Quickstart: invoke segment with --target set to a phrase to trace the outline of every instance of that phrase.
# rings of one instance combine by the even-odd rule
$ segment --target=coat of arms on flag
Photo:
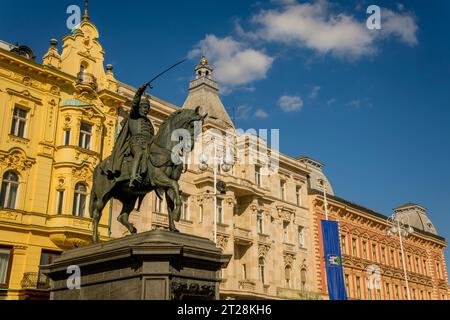
[[[341,264],[341,260],[339,256],[337,255],[329,254],[328,257],[328,265],[331,266],[340,266]]]

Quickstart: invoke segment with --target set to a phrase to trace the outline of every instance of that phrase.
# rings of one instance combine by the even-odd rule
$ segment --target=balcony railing
[[[284,299],[288,299],[307,300],[322,300],[322,295],[321,293],[305,291],[303,290],[297,290],[285,288],[277,288],[277,296]]]
[[[50,287],[50,283],[49,279],[46,275],[36,272],[25,272],[21,282],[22,289],[27,289],[48,290]]]
[[[85,72],[81,72],[77,74],[77,84],[88,85],[92,88],[92,89],[97,90],[97,80],[95,76],[89,73]]]
[[[255,291],[256,287],[255,282],[250,281],[246,280],[242,280],[244,281],[239,281],[239,289],[247,291]]]
[[[252,235],[250,230],[244,229],[245,228],[234,227],[234,234],[235,242],[237,242],[243,245],[250,245],[253,243],[252,239]]]

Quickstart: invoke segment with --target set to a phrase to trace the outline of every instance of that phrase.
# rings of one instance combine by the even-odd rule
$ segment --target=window
[[[73,216],[84,217],[85,215],[86,204],[87,196],[87,188],[84,184],[80,183],[78,183],[75,187],[74,197],[73,210]]]
[[[64,194],[64,190],[61,190],[57,192],[57,214],[60,215],[63,213]]]
[[[204,219],[204,212],[203,205],[200,205],[200,212],[199,223],[203,223]]]
[[[264,232],[263,215],[262,211],[258,211],[257,214],[257,229],[259,234],[263,234]]]
[[[391,299],[390,292],[390,284],[388,283],[386,283],[386,300],[390,300]]]
[[[286,288],[290,288],[291,272],[291,268],[290,266],[286,266],[285,269],[285,284]]]
[[[376,244],[372,244],[372,260],[376,262],[377,260],[377,248]]]
[[[408,271],[412,272],[411,256],[412,255],[407,255]]]
[[[41,253],[40,262],[40,266],[43,266],[51,264],[58,258],[60,257],[61,253],[57,252],[47,251],[43,250]],[[37,288],[47,289],[49,286],[49,282],[48,277],[41,273],[40,269],[39,272],[37,283]]]
[[[367,282],[367,298],[368,300],[372,300],[372,291],[371,286],[369,280]]]
[[[10,134],[19,137],[24,138],[27,119],[27,111],[21,108],[17,107],[15,107],[13,113],[13,117]]]
[[[19,185],[19,178],[17,174],[11,171],[4,172],[2,183],[0,198],[0,207],[5,208],[12,209],[16,209],[16,203]]]
[[[70,139],[71,131],[69,130],[65,130],[64,133],[64,144],[65,146],[69,146],[70,144]]]
[[[299,226],[298,229],[298,240],[299,246],[303,248],[304,246],[305,248],[305,242],[304,227]]]
[[[247,277],[247,268],[246,264],[242,264],[242,271],[243,279],[245,279],[246,281]]]
[[[223,223],[223,209],[222,204],[223,200],[218,198],[217,197],[216,206],[217,204],[216,210],[217,208],[217,223]]]
[[[442,279],[440,265],[438,262],[436,265],[437,274],[439,279]]]
[[[420,273],[420,266],[419,259],[417,256],[415,259],[415,266],[416,270],[414,270],[418,273]]]
[[[391,249],[390,252],[390,260],[391,266],[395,267],[395,254],[393,249]]]
[[[283,221],[283,240],[286,244],[287,243],[289,239],[288,240],[289,236],[288,233],[288,229],[289,223],[285,221]]]
[[[300,278],[301,276],[301,285],[300,287],[302,291],[305,291],[306,289],[307,275],[307,271],[304,267],[302,270],[301,268]]]
[[[422,290],[420,290],[420,298],[421,300],[425,300],[424,291]]]
[[[354,237],[352,240],[352,255],[356,257],[357,255],[357,241]]]
[[[412,289],[413,293],[413,300],[417,300],[416,291],[416,289],[414,288]]]
[[[81,123],[80,129],[79,146],[80,147],[84,149],[90,149],[91,144],[92,130],[92,126],[86,123]]]
[[[426,261],[426,259],[423,259],[423,266],[425,275],[428,276],[428,271]]]
[[[363,258],[366,259],[367,259],[367,242],[365,241],[363,241],[362,244]]]
[[[395,300],[399,300],[400,299],[399,292],[399,286],[397,285],[395,285]]]
[[[383,264],[386,264],[386,249],[385,247],[381,247],[381,251],[382,261]]]
[[[399,256],[400,266],[403,266],[403,258],[401,254],[401,253],[400,251]]]
[[[347,274],[345,274],[344,280],[345,278],[345,283],[346,293],[347,297],[350,297],[350,290],[349,279],[349,275]]]
[[[428,300],[432,300],[432,296],[431,292],[428,292]]]
[[[257,166],[255,166],[255,184],[259,187],[261,187],[261,167]]]
[[[347,254],[346,245],[346,236],[344,235],[342,236],[341,237],[341,250],[342,254]]]
[[[0,287],[4,287],[7,286],[9,269],[10,258],[11,254],[10,249],[0,248]]]
[[[280,196],[282,200],[285,200],[285,186],[286,182],[282,180],[281,182],[280,180]]]
[[[356,277],[356,294],[358,299],[361,299],[361,286],[360,277]]]
[[[181,219],[187,221],[189,220],[189,197],[185,196],[182,196],[182,202],[181,215]]]
[[[260,257],[258,262],[259,268],[259,274],[260,280],[263,284],[265,283],[265,279],[264,262],[264,258],[262,257]]]
[[[298,186],[296,188],[296,204],[298,207],[301,206],[302,199],[301,198],[301,188],[302,187]]]
[[[155,212],[158,213],[163,213],[163,208],[162,204],[163,202],[156,194],[155,196]]]

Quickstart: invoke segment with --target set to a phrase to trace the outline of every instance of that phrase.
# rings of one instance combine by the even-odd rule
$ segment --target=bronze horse
[[[93,220],[93,243],[98,242],[98,225],[104,208],[109,200],[113,198],[119,200],[122,204],[122,210],[117,220],[127,228],[132,235],[138,232],[133,224],[129,222],[129,216],[135,207],[136,202],[139,198],[139,206],[146,194],[155,191],[160,200],[165,192],[166,197],[169,221],[169,230],[178,231],[173,223],[180,220],[182,206],[178,181],[183,171],[183,162],[174,163],[173,159],[179,159],[180,152],[184,152],[184,147],[180,148],[186,143],[193,147],[196,139],[201,130],[203,122],[207,115],[203,116],[199,114],[199,107],[194,110],[185,109],[176,111],[165,120],[154,137],[151,144],[147,164],[148,169],[139,186],[133,188],[129,188],[129,162],[126,157],[122,165],[122,173],[120,177],[112,178],[105,174],[102,168],[112,157],[107,158],[95,168],[93,176],[93,186],[90,198],[89,214]],[[182,141],[182,139],[174,139],[173,134],[178,128],[189,134],[190,141]]]

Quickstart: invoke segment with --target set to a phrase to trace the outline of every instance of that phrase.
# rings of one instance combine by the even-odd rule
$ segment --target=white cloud
[[[332,98],[327,101],[327,105],[331,105],[335,103],[336,103],[337,99],[336,98]]]
[[[361,100],[353,100],[349,102],[348,105],[354,109],[359,109],[361,106]]]
[[[399,38],[399,40],[409,45],[413,46],[418,44],[418,40],[416,35],[418,28],[415,19],[412,15],[396,13],[388,9],[383,9],[381,12],[382,23],[382,27],[381,32],[385,37],[390,36],[394,36]]]
[[[269,117],[269,114],[263,110],[261,109],[257,109],[255,113],[255,117],[259,118],[263,118],[264,119]]]
[[[321,89],[321,87],[319,86],[314,86],[311,90],[309,97],[312,99],[316,98],[318,95]]]
[[[302,108],[304,103],[303,102],[302,98],[299,96],[281,96],[278,101],[278,104],[283,111],[286,112],[300,111]]]
[[[248,47],[245,43],[237,41],[230,36],[223,38],[219,38],[214,35],[208,35],[199,43],[198,48],[191,51],[188,56],[191,58],[198,55],[203,47],[206,51],[208,60],[215,67],[214,75],[215,79],[223,86],[228,87],[241,86],[252,82],[258,80],[266,78],[268,70],[271,68],[274,59],[263,52]]]
[[[392,36],[396,37],[401,41],[411,45],[417,44],[416,32],[418,28],[414,17],[407,12],[396,13],[387,9],[382,10],[382,31],[367,30],[365,17],[360,21],[351,15],[344,13],[335,14],[330,8],[337,6],[325,0],[317,0],[312,3],[299,3],[295,1],[282,1],[279,8],[267,10],[262,10],[251,19],[256,28],[252,32],[243,33],[241,29],[240,34],[245,34],[251,39],[258,39],[264,41],[282,43],[311,49],[323,54],[332,54],[347,57],[357,57],[374,54],[377,50],[376,41],[378,39]]]

